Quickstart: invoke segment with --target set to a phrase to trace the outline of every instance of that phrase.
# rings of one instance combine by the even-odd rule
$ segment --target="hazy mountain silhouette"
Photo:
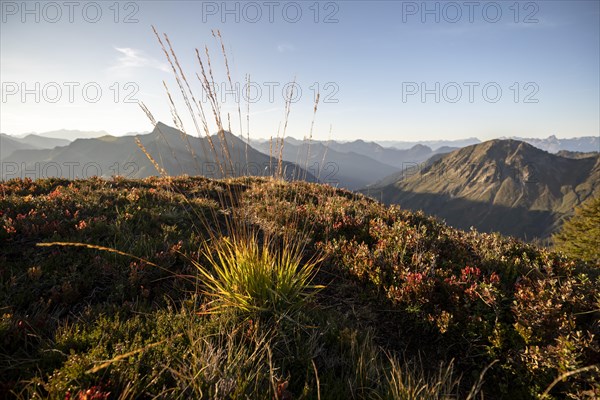
[[[564,216],[569,215],[575,207],[591,196],[600,195],[600,155],[583,158],[568,158],[548,153],[526,143],[514,140],[494,140],[463,148],[430,161],[422,168],[405,172],[401,178],[393,182],[387,178],[363,191],[387,203],[395,203],[409,209],[419,209],[443,218],[450,224],[463,229],[473,226],[483,231],[498,231],[504,234],[528,239],[545,238],[557,227]]]
[[[399,149],[409,149],[417,145],[424,145],[430,147],[433,151],[437,150],[442,147],[446,147],[459,148],[475,144],[481,143],[480,139],[473,137],[470,138],[453,140],[435,140],[413,141],[387,140],[377,140],[376,142],[382,146],[394,148]]]
[[[143,135],[116,137],[108,135],[92,139],[78,139],[66,146],[43,150],[31,149],[16,150],[4,160],[3,178],[24,177],[39,178],[53,176],[69,178],[83,178],[95,175],[108,177],[114,175],[121,175],[132,178],[141,178],[160,174],[156,168],[136,143],[134,139],[138,138],[152,158],[170,175],[201,175],[216,178],[241,175],[266,175],[277,168],[277,161],[256,150],[230,133],[225,131],[223,145],[216,135],[212,136],[214,151],[207,138],[199,138],[186,135],[176,129],[159,122],[151,133]],[[283,166],[287,178],[304,178],[314,181],[315,177],[293,164],[284,161]]]
[[[437,153],[446,153],[454,150],[457,148],[442,147],[435,151],[428,146],[421,144],[417,144],[407,149],[386,148],[374,142],[368,142],[361,140],[350,142],[337,142],[333,141],[329,145],[330,148],[344,153],[353,152],[372,158],[378,161],[395,167],[399,169],[407,168],[407,164],[420,163],[426,160]]]
[[[556,136],[552,135],[545,139],[529,138],[522,138],[514,137],[514,139],[526,142],[536,147],[551,153],[557,153],[562,150],[577,152],[600,152],[600,136],[593,137],[593,136],[562,139],[557,138]]]
[[[290,138],[284,140],[283,153],[283,160],[296,163],[300,166],[305,167],[314,175],[318,176],[322,182],[351,190],[355,190],[364,187],[375,179],[383,177],[396,172],[397,168],[361,154],[350,152],[340,152],[318,141],[300,141]],[[276,159],[280,153],[274,140],[272,145],[270,142],[250,142],[259,150],[266,154],[271,153]]]
[[[17,150],[31,149],[35,149],[36,147],[30,144],[23,142],[18,139],[3,133],[0,133],[0,157],[2,162],[7,157]]]
[[[508,138],[500,138],[503,139],[512,139],[526,142],[538,148],[552,153],[556,153],[562,150],[578,152],[600,152],[600,136],[577,137],[564,139],[558,138],[554,135],[544,138],[526,138],[513,136]],[[376,142],[383,146],[401,149],[408,149],[418,144],[425,145],[436,151],[442,147],[449,147],[460,148],[475,144],[482,143],[478,138],[465,138],[467,139],[449,140],[405,141],[381,140]]]
[[[22,143],[29,144],[35,148],[42,149],[49,149],[60,146],[64,146],[68,145],[71,141],[66,139],[55,138],[42,136],[35,134],[29,134],[24,137],[18,138],[14,137],[12,138]]]
[[[409,149],[402,150],[393,148],[386,148],[374,142],[368,142],[361,140],[349,142],[301,140],[290,137],[285,139],[285,143],[283,151],[283,159],[292,162],[296,162],[301,166],[307,166],[312,173],[319,176],[326,183],[353,190],[362,188],[385,177],[422,162],[439,152],[449,152],[455,149],[446,147],[434,151],[425,145],[416,145]],[[273,156],[278,156],[275,141],[251,140],[250,143],[259,150],[266,154],[273,151]]]
[[[20,135],[15,135],[16,137],[23,138],[31,135],[45,137],[45,138],[62,139],[70,141],[73,141],[77,139],[83,139],[96,138],[108,135],[107,131],[87,131],[75,130],[61,129],[59,130],[49,131],[40,133],[32,132]]]

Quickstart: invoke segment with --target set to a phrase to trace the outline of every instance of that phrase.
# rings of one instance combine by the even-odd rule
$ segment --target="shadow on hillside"
[[[506,236],[511,236],[530,241],[536,239],[545,239],[549,237],[556,227],[562,215],[550,211],[530,210],[523,208],[517,208],[467,200],[463,198],[453,198],[447,195],[403,191],[396,188],[390,188],[389,190],[383,189],[372,190],[364,193],[373,198],[388,204],[397,204],[406,209],[415,211],[422,210],[426,213],[442,219],[448,224],[459,229],[467,230],[473,227],[482,232],[498,232]]]

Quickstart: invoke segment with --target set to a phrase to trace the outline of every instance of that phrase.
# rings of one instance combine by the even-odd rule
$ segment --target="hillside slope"
[[[586,370],[569,375],[549,392],[556,398],[592,398],[600,393],[599,375],[590,365],[598,363],[600,268],[507,237],[456,230],[430,217],[383,205],[360,195],[322,185],[260,178],[242,178],[216,181],[203,178],[94,179],[84,180],[13,180],[0,185],[0,398],[19,392],[21,397],[82,398],[88,394],[127,393],[133,397],[197,398],[226,392],[230,398],[282,398],[286,396],[329,399],[346,398],[393,398],[424,390],[444,399],[450,393],[464,399],[487,365],[482,388],[486,399],[534,399],[558,376],[586,366]],[[203,295],[204,285],[193,262],[205,263],[198,250],[208,237],[207,229],[225,229],[227,216],[266,235],[293,234],[303,241],[306,260],[316,256],[321,260],[315,281],[325,288],[296,314],[274,321],[260,313],[249,318],[232,312],[217,315],[205,312],[217,299]],[[125,253],[118,254],[88,247],[36,247],[41,242],[74,242],[113,248]],[[220,195],[229,192],[236,197],[232,203],[220,204]],[[459,385],[443,377],[463,376]],[[440,362],[454,367],[440,370]]]
[[[430,214],[439,216],[455,227],[467,229],[472,226],[484,231],[495,231],[527,239],[546,238],[559,226],[561,220],[586,199],[600,193],[600,155],[576,159],[557,156],[538,149],[526,143],[513,140],[494,140],[466,147],[439,158],[421,169],[413,171],[403,179],[392,182],[387,180],[364,191],[387,203],[393,203],[409,209],[421,209]]]
[[[4,162],[6,158],[18,150],[29,149],[34,149],[35,147],[33,145],[19,141],[19,140],[8,135],[0,133],[0,161]]]
[[[39,135],[34,134],[30,134],[22,138],[16,139],[23,143],[29,144],[34,147],[40,149],[50,149],[61,146],[67,146],[70,142],[70,140],[57,138],[47,137]]]

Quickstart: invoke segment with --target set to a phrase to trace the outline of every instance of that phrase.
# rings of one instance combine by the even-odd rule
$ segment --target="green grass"
[[[281,243],[277,243],[273,240],[259,238],[256,233],[245,233],[239,228],[231,237],[225,237],[215,242],[206,242],[203,253],[209,269],[196,262],[192,262],[197,268],[208,295],[214,298],[216,310],[230,307],[250,315],[257,313],[266,313],[274,315],[282,315],[296,312],[302,308],[319,287],[311,284],[318,264],[313,260],[303,261],[302,250],[294,240],[288,239]]]

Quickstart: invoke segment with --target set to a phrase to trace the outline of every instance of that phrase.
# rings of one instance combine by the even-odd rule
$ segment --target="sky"
[[[114,135],[152,130],[152,124],[138,103],[143,102],[155,119],[174,126],[169,94],[188,134],[198,134],[174,75],[151,26],[167,34],[196,99],[202,104],[212,132],[216,129],[211,106],[196,74],[201,74],[195,48],[206,66],[208,49],[223,122],[235,133],[260,139],[284,134],[301,139],[309,135],[320,140],[448,140],[473,137],[483,140],[511,136],[543,138],[552,135],[562,138],[600,135],[600,1],[449,1],[406,2],[402,1],[96,1],[1,1],[0,35],[1,92],[0,131],[11,135],[66,129],[107,132]],[[212,34],[213,29],[221,32],[230,71],[231,85],[219,42]],[[320,93],[316,115],[314,111],[316,93]],[[285,99],[292,94],[288,111]]]

